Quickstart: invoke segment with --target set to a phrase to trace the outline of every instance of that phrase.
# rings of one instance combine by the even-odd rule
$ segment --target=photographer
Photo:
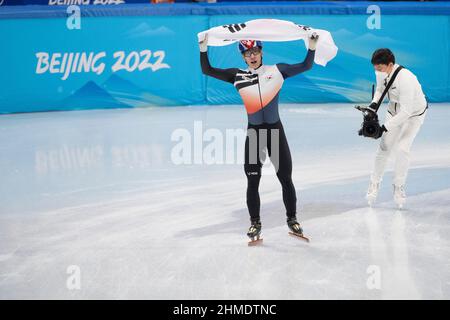
[[[393,183],[394,189],[394,200],[401,209],[406,200],[405,185],[409,164],[409,156],[411,146],[415,138],[423,123],[428,106],[420,84],[414,74],[410,71],[404,68],[399,71],[387,93],[389,101],[384,124],[385,125],[379,126],[372,137],[376,139],[381,138],[380,144],[376,155],[374,167],[366,197],[371,206],[376,199],[385,169],[388,158],[393,151],[395,158],[394,179]],[[389,49],[383,48],[375,51],[372,56],[371,62],[374,67],[376,75],[377,87],[371,104],[368,108],[376,110],[377,104],[396,69],[400,67],[395,61],[394,55]]]

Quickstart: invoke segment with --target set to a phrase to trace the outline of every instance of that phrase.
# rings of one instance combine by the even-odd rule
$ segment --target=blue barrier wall
[[[196,34],[212,26],[246,21],[258,18],[271,18],[284,19],[330,31],[339,49],[338,55],[325,68],[317,65],[308,72],[286,81],[281,94],[281,102],[364,102],[370,99],[370,90],[374,75],[370,61],[371,52],[380,46],[393,49],[399,63],[411,69],[418,77],[430,101],[450,101],[450,7],[448,3],[381,3],[381,29],[369,29],[367,7],[375,3],[309,3],[304,6],[290,2],[281,5],[241,4],[226,3],[209,5],[205,4],[89,6],[81,8],[81,29],[69,29],[74,24],[73,13],[67,13],[67,7],[20,6],[0,7],[0,37],[2,44],[0,55],[0,113],[99,108],[140,107],[151,105],[173,105],[242,103],[233,86],[201,75]],[[280,62],[293,63],[303,60],[306,50],[302,41],[264,44],[264,63],[271,64]],[[213,65],[219,67],[246,67],[234,44],[226,47],[210,48],[210,58]]]

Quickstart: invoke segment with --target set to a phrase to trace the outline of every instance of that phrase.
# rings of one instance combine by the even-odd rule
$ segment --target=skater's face
[[[374,69],[379,72],[388,73],[388,74],[392,71],[393,65],[393,63],[392,62],[387,65],[385,64],[376,64],[374,65]]]
[[[254,69],[258,68],[261,65],[262,61],[262,51],[259,47],[255,47],[253,48],[248,50],[243,53],[243,57],[245,61],[248,66]]]

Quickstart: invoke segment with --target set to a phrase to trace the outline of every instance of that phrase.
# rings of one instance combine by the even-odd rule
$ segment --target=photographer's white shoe
[[[377,198],[380,185],[380,183],[378,183],[370,182],[366,196],[369,206],[372,206]]]

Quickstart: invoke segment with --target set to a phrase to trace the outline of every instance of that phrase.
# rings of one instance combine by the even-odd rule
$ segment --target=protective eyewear
[[[248,50],[247,50],[242,54],[246,57],[250,57],[252,54],[257,55],[261,53],[261,49],[259,47],[256,47],[252,48]]]

